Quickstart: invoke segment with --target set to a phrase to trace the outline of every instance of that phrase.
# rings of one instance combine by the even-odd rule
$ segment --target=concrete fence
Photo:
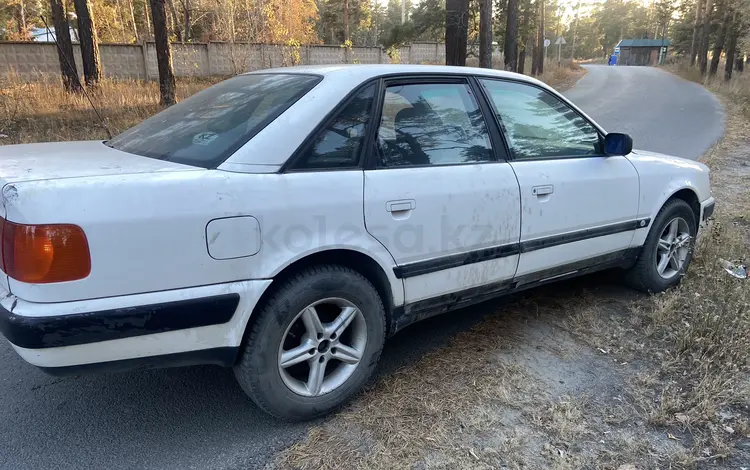
[[[400,48],[397,54],[390,58],[380,47],[355,47],[348,49],[337,46],[319,45],[295,47],[289,46],[239,43],[211,42],[207,43],[172,43],[173,66],[177,77],[226,76],[248,71],[299,64],[312,65],[347,63],[379,63],[442,64],[446,61],[444,44],[434,43],[417,43]],[[12,72],[30,80],[61,73],[55,43],[13,42],[0,42],[0,77]],[[100,44],[100,53],[104,75],[113,78],[142,79],[154,79],[158,77],[155,43],[148,42],[141,44]],[[81,72],[80,46],[74,43],[74,52],[77,69]]]

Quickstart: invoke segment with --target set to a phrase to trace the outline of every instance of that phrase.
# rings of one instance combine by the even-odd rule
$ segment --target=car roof
[[[509,79],[546,86],[543,82],[525,75],[493,69],[470,67],[435,65],[401,64],[334,64],[330,65],[307,65],[259,70],[248,74],[267,74],[271,73],[298,74],[313,74],[320,75],[326,78],[345,79],[360,83],[367,80],[381,76],[396,74],[444,74],[467,75],[481,75]]]

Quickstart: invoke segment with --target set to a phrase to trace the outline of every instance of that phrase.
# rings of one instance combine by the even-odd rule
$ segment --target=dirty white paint
[[[522,220],[521,242],[635,220],[638,212],[639,185],[637,172],[627,158],[614,156],[605,158],[579,158],[531,161],[519,161],[511,163],[520,184]],[[568,243],[521,254],[517,275],[521,275],[629,248],[634,232],[630,231],[575,243]],[[541,187],[550,187],[542,194],[534,190]]]
[[[434,259],[500,245],[517,243],[520,232],[519,193],[518,182],[509,164],[497,162],[493,163],[374,170],[365,172],[365,218],[368,231],[384,245],[395,259],[397,265]],[[406,302],[420,300],[459,290],[508,279],[514,275],[518,260],[518,255],[443,270],[425,275],[404,279]],[[388,210],[388,204],[414,200],[413,209],[398,211]]]
[[[526,81],[550,89],[531,78],[483,69],[385,65],[368,67],[331,66],[283,69],[283,73],[317,73],[325,77],[321,83],[216,169],[204,169],[123,153],[96,142],[0,146],[0,180],[4,218],[21,224],[76,224],[85,231],[91,252],[91,274],[83,280],[52,284],[27,284],[2,276],[0,303],[20,316],[53,316],[188,299],[235,292],[241,295],[238,313],[226,324],[61,348],[37,350],[16,349],[30,363],[49,367],[72,365],[239,345],[246,325],[261,295],[284,268],[310,255],[334,249],[358,252],[379,265],[391,286],[394,306],[503,280],[625,248],[642,245],[647,228],[464,265],[401,280],[393,272],[397,266],[646,217],[654,218],[664,202],[679,189],[691,188],[705,207],[712,200],[706,166],[676,158],[638,152],[627,157],[600,157],[507,163],[503,162],[379,170],[320,171],[280,173],[279,169],[322,119],[354,88],[374,76],[390,73],[481,74]]]

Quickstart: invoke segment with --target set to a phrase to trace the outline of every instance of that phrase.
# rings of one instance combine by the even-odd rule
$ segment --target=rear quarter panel
[[[312,253],[335,248],[356,250],[376,259],[392,282],[395,306],[403,302],[403,289],[393,274],[393,260],[385,249],[365,231],[363,213],[363,173],[358,171],[282,174],[255,174],[233,173],[217,170],[203,170],[24,182],[14,185],[17,195],[6,204],[9,220],[25,224],[64,223],[80,225],[86,234],[91,252],[91,274],[83,280],[52,284],[27,284],[10,279],[9,286],[14,295],[31,302],[62,302],[143,293],[256,279],[271,279],[292,262]],[[260,222],[261,249],[256,254],[232,259],[213,259],[207,249],[206,226],[212,219],[252,215]]]

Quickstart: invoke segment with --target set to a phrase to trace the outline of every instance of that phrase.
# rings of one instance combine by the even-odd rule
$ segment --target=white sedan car
[[[697,230],[714,209],[707,166],[685,159],[632,150],[632,140],[624,134],[608,134],[579,109],[544,84],[529,77],[492,70],[435,66],[336,66],[273,69],[234,77],[207,89],[107,141],[0,146],[1,228],[0,330],[23,359],[53,374],[200,364],[231,365],[242,388],[264,410],[280,418],[299,420],[320,416],[345,403],[373,374],[386,338],[418,320],[494,297],[606,268],[622,268],[631,286],[656,293],[677,284],[687,269]]]

